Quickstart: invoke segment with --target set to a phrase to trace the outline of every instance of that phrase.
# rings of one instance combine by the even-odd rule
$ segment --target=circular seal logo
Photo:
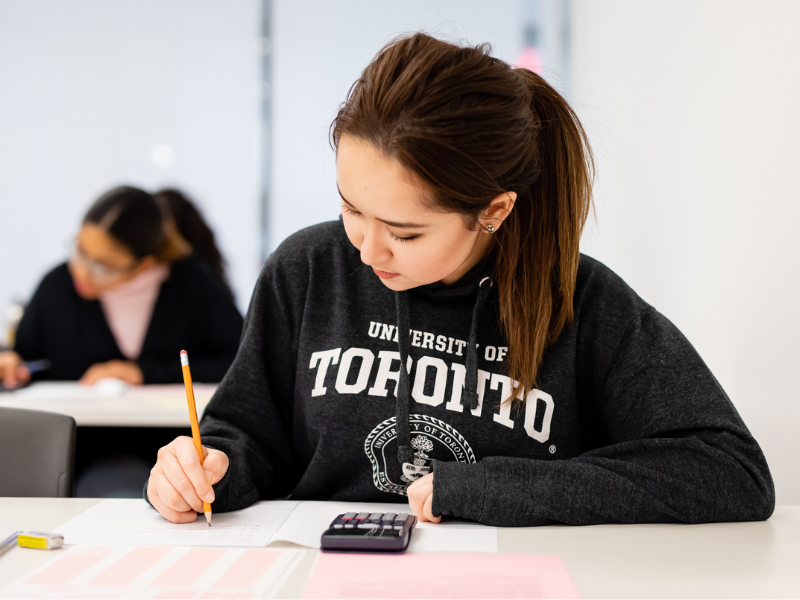
[[[379,490],[405,495],[407,485],[431,471],[432,460],[437,460],[476,463],[475,455],[465,438],[451,426],[440,420],[426,415],[410,414],[409,419],[411,445],[414,451],[414,464],[399,465],[396,423],[396,417],[385,420],[372,430],[365,441],[365,452],[372,465],[373,482]]]

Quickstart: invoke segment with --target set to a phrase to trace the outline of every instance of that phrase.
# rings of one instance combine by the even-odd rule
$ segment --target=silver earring
[[[495,228],[493,225],[489,224],[487,226],[486,224],[485,231],[489,234],[490,234],[494,233],[495,229]]]

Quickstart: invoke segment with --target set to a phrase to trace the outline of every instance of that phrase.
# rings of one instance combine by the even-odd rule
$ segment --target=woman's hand
[[[433,485],[434,473],[430,473],[418,479],[408,486],[407,491],[410,508],[420,521],[429,521],[435,523],[441,522],[441,516],[436,517],[432,515]]]
[[[84,374],[78,382],[84,385],[93,385],[101,379],[108,378],[113,378],[121,380],[133,385],[141,385],[143,382],[143,375],[141,370],[136,363],[128,361],[114,360],[103,363],[97,363],[91,366]]]
[[[23,364],[23,360],[16,352],[10,351],[0,353],[0,383],[3,383],[6,387],[11,388],[21,383],[24,383],[30,380],[30,374],[28,370]]]
[[[150,502],[162,516],[174,523],[187,523],[195,521],[198,512],[203,513],[203,501],[211,503],[215,500],[212,485],[220,481],[228,470],[229,460],[226,454],[218,450],[203,447],[204,461],[201,465],[198,453],[191,437],[181,436],[159,450],[157,462],[151,471],[147,491]]]

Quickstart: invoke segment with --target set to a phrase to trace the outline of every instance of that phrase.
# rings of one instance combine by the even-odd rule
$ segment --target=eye
[[[341,207],[342,212],[351,215],[356,216],[360,216],[363,214],[362,213],[355,211],[350,208],[345,204],[342,204]]]
[[[389,234],[392,239],[402,242],[405,242],[413,240],[421,236],[418,235],[420,234],[404,237],[398,236],[392,232],[390,231],[389,230]]]

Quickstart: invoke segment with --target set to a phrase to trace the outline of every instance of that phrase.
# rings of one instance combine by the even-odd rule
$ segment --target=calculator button
[[[364,520],[368,518],[370,513],[364,512],[360,513],[358,513],[355,518],[357,520]]]
[[[394,530],[403,530],[403,526],[401,525],[395,525],[393,526]]]
[[[332,527],[335,529],[341,529],[345,526],[341,524],[336,524]]]
[[[355,512],[349,512],[342,515],[341,519],[346,520],[350,520],[354,518],[355,518],[356,514]]]
[[[384,529],[389,530],[391,530],[395,527],[391,524],[385,524],[381,527]]]
[[[396,517],[396,513],[385,513],[382,518],[383,521],[392,521]]]
[[[374,529],[379,527],[379,525],[375,523],[360,523],[356,526],[360,529]]]
[[[344,527],[346,529],[351,529],[355,527],[353,524],[347,523],[349,524],[345,524]]]
[[[405,521],[408,517],[409,515],[406,513],[401,513],[397,515],[395,519],[397,521]]]

